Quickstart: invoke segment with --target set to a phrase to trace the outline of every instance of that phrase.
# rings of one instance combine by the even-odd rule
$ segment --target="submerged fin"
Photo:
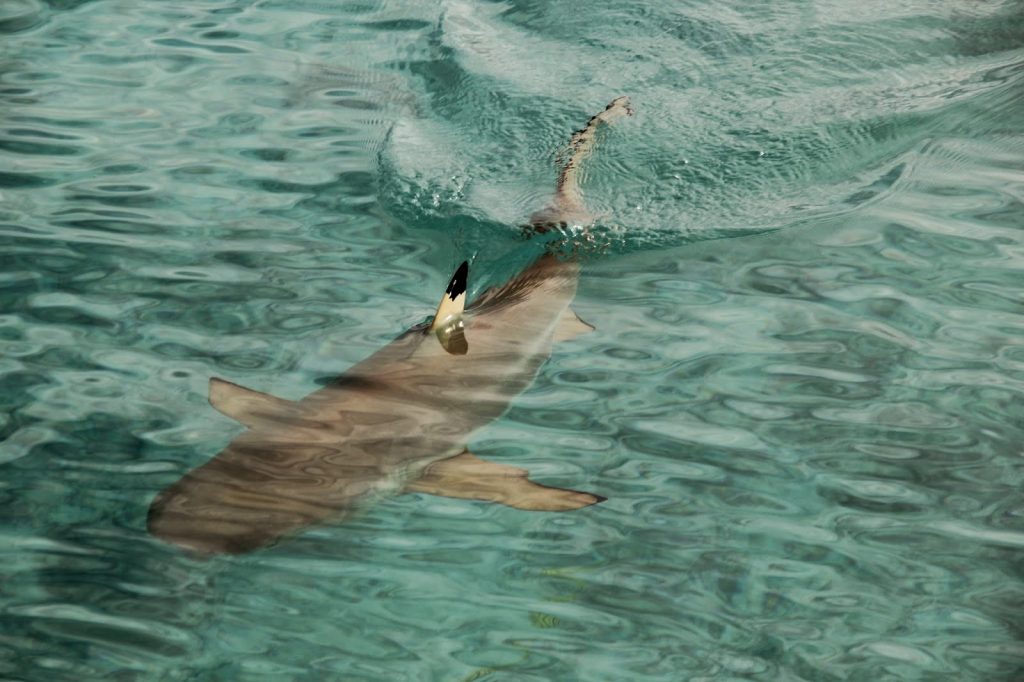
[[[212,376],[209,382],[209,403],[221,413],[238,421],[244,425],[253,428],[280,413],[290,414],[293,406],[293,402],[254,390]]]
[[[464,322],[460,319],[450,326],[444,329],[438,329],[436,333],[440,343],[448,353],[455,355],[464,355],[468,353],[468,343],[465,337],[464,328]]]
[[[454,273],[442,298],[430,328],[435,333],[443,348],[451,354],[462,355],[468,353],[468,343],[465,338],[462,314],[465,307],[468,272],[468,262],[464,261]]]
[[[556,342],[567,341],[594,330],[593,326],[579,318],[577,314],[571,309],[567,309],[559,321],[556,327],[553,339]]]
[[[530,481],[526,470],[479,459],[467,451],[458,455],[430,464],[418,479],[406,485],[406,491],[424,493],[448,497],[495,502],[519,509],[534,511],[565,511],[578,509],[604,501],[604,497],[580,491],[550,487]]]

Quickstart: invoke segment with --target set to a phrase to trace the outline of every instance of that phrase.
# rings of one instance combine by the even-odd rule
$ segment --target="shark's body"
[[[250,551],[321,520],[341,518],[378,497],[411,491],[498,502],[522,509],[562,511],[594,504],[604,499],[589,493],[543,486],[529,481],[524,470],[480,460],[463,449],[472,433],[501,415],[513,399],[531,384],[556,341],[590,330],[569,308],[577,287],[579,265],[547,253],[507,284],[488,291],[464,311],[466,264],[456,272],[432,324],[414,327],[331,383],[297,402],[287,401],[212,378],[209,401],[216,409],[249,427],[219,454],[159,494],[151,506],[148,526],[153,535],[202,553]],[[575,164],[590,150],[596,125],[630,113],[626,99],[619,98],[575,135],[551,205],[530,219],[538,232],[581,218],[583,209],[576,181]]]

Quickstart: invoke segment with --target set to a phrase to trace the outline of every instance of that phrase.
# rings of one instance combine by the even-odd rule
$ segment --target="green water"
[[[1017,680],[1024,674],[1024,15],[1016,1],[531,2],[7,0],[0,4],[0,674],[4,680]],[[242,428],[207,405],[207,379],[215,375],[290,399],[305,395],[431,313],[456,263],[472,259],[471,293],[502,281],[529,261],[517,226],[547,200],[566,137],[614,96],[626,94],[638,112],[609,131],[586,168],[585,193],[598,219],[574,308],[597,331],[559,346],[529,390],[468,443],[480,457],[529,469],[536,480],[607,495],[606,503],[573,513],[546,514],[421,495],[396,496],[344,524],[324,525],[251,555],[197,560],[148,536],[144,520],[154,494],[221,450]]]

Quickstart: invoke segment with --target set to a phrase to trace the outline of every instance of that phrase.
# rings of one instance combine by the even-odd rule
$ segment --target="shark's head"
[[[150,534],[200,556],[246,553],[270,544],[281,535],[273,527],[255,524],[250,520],[243,522],[233,522],[228,519],[198,519],[193,511],[176,508],[174,490],[167,490],[151,506],[147,520],[147,528]]]
[[[261,459],[252,447],[235,440],[214,460],[192,471],[156,496],[150,508],[147,520],[148,531],[154,536],[200,555],[245,553],[272,544],[281,537],[331,516],[344,517],[345,504],[332,499],[330,505],[318,497],[319,489],[326,485],[311,475],[301,479],[302,469],[294,463],[284,464],[277,473],[273,469],[274,461]],[[353,476],[353,493],[360,482]],[[271,448],[259,448],[269,454]]]

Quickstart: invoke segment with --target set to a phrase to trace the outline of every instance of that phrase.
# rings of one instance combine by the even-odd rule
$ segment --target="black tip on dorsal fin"
[[[445,292],[448,297],[453,301],[460,295],[466,291],[468,275],[468,261],[463,261],[452,277]]]
[[[461,317],[465,307],[468,272],[468,261],[463,261],[452,277],[441,300],[430,329],[436,333],[443,347],[450,353],[459,355],[468,353],[468,346],[463,332],[464,324]]]

